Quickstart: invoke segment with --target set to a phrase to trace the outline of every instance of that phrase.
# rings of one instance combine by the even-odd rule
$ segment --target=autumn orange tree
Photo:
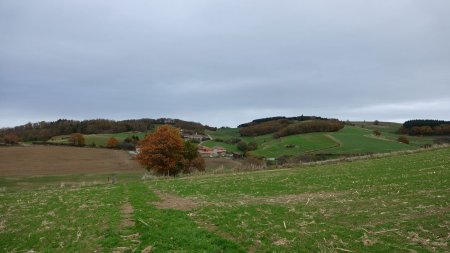
[[[108,139],[106,145],[107,148],[117,148],[119,146],[119,142],[116,138],[112,137]]]
[[[154,133],[149,135],[138,144],[138,153],[136,157],[139,162],[149,170],[155,171],[160,174],[171,175],[177,175],[183,168],[183,159],[184,143],[181,137],[179,130],[168,125],[163,125],[157,129]]]
[[[84,136],[80,133],[73,133],[70,137],[70,142],[72,145],[79,146],[83,146],[85,145],[85,141]]]

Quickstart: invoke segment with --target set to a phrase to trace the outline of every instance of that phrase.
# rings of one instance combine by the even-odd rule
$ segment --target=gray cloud
[[[25,2],[4,0],[0,5],[0,127],[41,120],[55,120],[59,118],[106,118],[173,117],[204,122],[213,125],[235,125],[255,118],[268,116],[309,114],[355,120],[401,120],[413,118],[435,118],[450,119],[450,82],[450,18],[448,14],[450,3],[444,0],[427,1],[409,0],[365,2],[354,0],[335,1],[327,0],[303,1],[203,1],[199,0],[183,1],[53,1]]]

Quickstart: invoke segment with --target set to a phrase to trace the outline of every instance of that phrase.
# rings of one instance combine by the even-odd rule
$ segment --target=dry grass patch
[[[194,209],[198,207],[198,203],[194,202],[192,199],[184,198],[177,196],[172,194],[155,191],[155,194],[159,197],[161,201],[157,202],[153,202],[153,203],[157,208],[162,209],[170,209],[181,210],[186,211]]]

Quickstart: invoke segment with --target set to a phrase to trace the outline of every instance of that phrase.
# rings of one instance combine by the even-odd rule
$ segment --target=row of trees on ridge
[[[450,121],[436,120],[410,120],[405,122],[399,130],[399,133],[403,134],[414,135],[450,135]]]
[[[241,136],[251,136],[249,137],[272,134],[274,138],[297,134],[315,132],[329,132],[338,131],[344,127],[344,123],[335,119],[329,119],[313,116],[300,116],[298,117],[292,117],[288,118],[284,117],[274,117],[255,120],[249,123],[243,124],[239,126],[239,132]]]
[[[81,121],[75,120],[60,119],[56,121],[50,122],[43,121],[35,123],[29,123],[11,128],[6,128],[0,129],[0,139],[8,138],[8,135],[12,133],[16,135],[20,141],[46,141],[52,137],[62,135],[69,135],[74,133],[87,134],[108,134],[134,131],[141,132],[145,132],[153,130],[159,125],[166,124],[170,124],[175,127],[203,134],[206,129],[211,130],[217,129],[196,122],[192,122],[175,119],[170,119],[162,118],[160,119],[136,119],[116,121],[115,120],[99,119],[85,120]]]

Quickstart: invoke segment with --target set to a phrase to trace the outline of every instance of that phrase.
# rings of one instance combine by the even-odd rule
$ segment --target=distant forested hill
[[[405,122],[399,130],[400,133],[412,135],[450,135],[450,121],[439,120],[419,119],[414,120],[410,120]]]
[[[45,141],[54,136],[62,135],[66,135],[74,133],[91,134],[107,134],[133,131],[142,132],[146,132],[153,129],[158,125],[163,124],[170,124],[176,127],[197,132],[198,133],[204,133],[205,129],[214,130],[214,128],[195,122],[191,122],[178,119],[169,119],[165,118],[157,119],[145,119],[134,119],[117,121],[105,119],[96,119],[80,121],[76,120],[60,119],[56,121],[48,122],[44,121],[35,123],[29,123],[11,128],[0,129],[0,137],[13,134],[18,136],[19,139],[23,141]]]

